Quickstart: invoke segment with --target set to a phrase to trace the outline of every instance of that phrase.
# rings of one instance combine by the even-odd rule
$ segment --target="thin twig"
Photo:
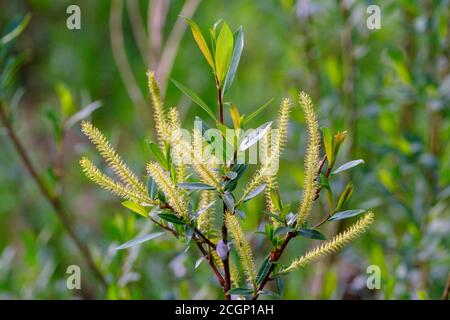
[[[51,193],[40,176],[38,174],[26,150],[20,141],[9,121],[6,111],[4,103],[0,101],[0,119],[7,132],[9,137],[23,164],[37,185],[41,193],[53,209],[58,218],[71,239],[79,250],[87,265],[93,274],[105,289],[108,287],[107,282],[99,268],[96,265],[89,249],[85,244],[78,236],[75,231],[70,220],[69,215],[63,207],[60,198]]]
[[[271,278],[270,276],[273,271],[275,267],[274,262],[278,261],[286,248],[291,239],[292,239],[298,235],[292,232],[288,232],[285,237],[279,248],[274,248],[271,253],[269,259],[272,264],[269,270],[266,275],[261,282],[256,293],[251,299],[256,300],[259,296],[259,292],[264,289],[265,286]],[[327,159],[326,154],[320,162],[318,168],[316,175],[316,180],[322,171],[325,163]],[[327,221],[329,217],[329,214],[325,219],[321,221],[316,225],[312,228],[315,228],[321,225]],[[316,191],[316,195],[314,201],[318,199],[322,188],[318,187]],[[328,178],[331,172],[333,165],[329,166],[325,175]]]
[[[194,239],[195,242],[197,246],[203,255],[213,271],[216,276],[218,280],[220,285],[224,288],[225,284],[224,278],[223,278],[213,260],[211,256],[203,247],[200,241],[200,239]]]
[[[442,298],[442,300],[448,300],[450,292],[450,273],[449,273],[446,285],[444,291]]]

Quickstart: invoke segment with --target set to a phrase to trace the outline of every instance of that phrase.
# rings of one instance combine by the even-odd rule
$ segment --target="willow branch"
[[[38,187],[39,190],[43,196],[51,206],[54,212],[71,239],[80,252],[82,257],[94,276],[95,276],[105,290],[107,287],[107,282],[99,268],[96,265],[89,249],[76,233],[70,220],[69,215],[65,209],[64,209],[60,198],[51,193],[37,172],[25,148],[19,139],[9,121],[5,106],[0,100],[0,120],[5,128],[14,148],[15,148],[24,166]]]

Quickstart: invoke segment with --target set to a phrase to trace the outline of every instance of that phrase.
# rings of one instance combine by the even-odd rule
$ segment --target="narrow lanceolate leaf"
[[[196,182],[183,182],[185,183],[181,183],[177,184],[177,186],[184,189],[193,190],[215,190],[215,187],[212,186],[207,184]]]
[[[158,145],[152,142],[149,142],[149,147],[151,151],[160,165],[165,169],[168,170],[168,167],[166,158],[164,155],[164,154]]]
[[[216,201],[215,200],[211,202],[205,206],[200,208],[193,216],[191,220],[195,220],[195,219],[206,211],[213,207],[214,206]]]
[[[173,79],[170,80],[176,85],[178,89],[179,89],[189,98],[206,112],[217,122],[217,120],[210,108],[207,105],[197,94],[187,87]]]
[[[267,122],[261,126],[256,129],[251,131],[242,141],[239,147],[239,151],[244,151],[246,150],[263,138],[270,128],[272,124],[272,122]]]
[[[147,186],[149,198],[154,199],[156,197],[158,189],[156,184],[154,180],[150,177],[149,176]]]
[[[266,184],[262,184],[251,191],[243,200],[243,202],[249,201],[251,199],[255,197],[261,193],[266,188]]]
[[[346,163],[342,165],[332,172],[332,175],[334,175],[336,174],[352,168],[360,164],[364,163],[364,160],[360,159],[356,160],[354,160]]]
[[[347,210],[338,212],[331,216],[328,220],[331,221],[335,221],[344,219],[358,215],[367,211],[363,209],[354,209],[352,210]]]
[[[251,295],[253,294],[253,290],[248,288],[234,288],[228,291],[229,296],[230,295],[237,295],[246,296]]]
[[[270,256],[267,256],[264,260],[258,272],[256,280],[257,284],[260,284],[261,282],[266,276],[270,269],[272,264],[270,261]]]
[[[244,44],[244,35],[242,26],[240,26],[237,32],[237,36],[235,45],[234,45],[232,57],[230,66],[228,72],[226,76],[222,93],[222,95],[224,95],[231,85],[234,79],[238,66],[242,52]]]
[[[116,248],[116,250],[120,250],[129,248],[143,243],[150,240],[154,239],[163,235],[165,233],[163,232],[157,232],[159,233],[154,233],[137,237],[123,244]]]
[[[235,201],[232,194],[228,193],[224,193],[222,196],[224,202],[229,211],[234,211]]]
[[[306,238],[321,240],[325,240],[326,238],[323,234],[316,230],[310,229],[301,228],[298,232],[300,233],[298,234]]]
[[[199,27],[194,21],[190,19],[186,19],[191,29],[194,38],[198,46],[205,58],[209,64],[213,69],[214,71],[214,64],[212,56],[208,46],[203,36]]]
[[[159,216],[159,217],[167,221],[175,224],[184,225],[185,223],[184,221],[177,216],[173,214],[163,213],[157,215]]]
[[[145,217],[147,217],[148,212],[147,211],[144,207],[139,204],[129,200],[127,200],[121,203],[124,207],[125,207],[133,211],[134,212],[139,214]]]
[[[216,42],[215,59],[216,75],[219,82],[221,84],[228,70],[230,65],[233,48],[233,41],[234,43],[233,35],[228,25],[224,22],[221,29]]]
[[[195,264],[194,269],[196,269],[200,266],[202,262],[206,260],[207,259],[203,256],[201,257],[200,258],[196,260]]]
[[[335,211],[339,211],[342,206],[344,206],[351,196],[354,190],[354,187],[352,183],[350,181],[346,186],[339,198]]]
[[[12,30],[2,37],[0,39],[0,45],[2,46],[13,40],[20,35],[27,26],[31,18],[31,14],[27,14],[19,24]]]
[[[242,122],[242,127],[253,119],[263,111],[267,108],[274,99],[273,97],[268,100],[268,101],[258,108],[252,113],[249,116],[245,117],[243,121]]]
[[[322,127],[324,145],[325,147],[325,151],[329,165],[331,162],[332,164],[334,160],[333,153],[333,145],[332,136],[329,128],[325,127],[323,129]]]
[[[226,171],[226,176],[231,180],[233,180],[237,178],[238,174],[234,171],[228,171],[227,173]]]

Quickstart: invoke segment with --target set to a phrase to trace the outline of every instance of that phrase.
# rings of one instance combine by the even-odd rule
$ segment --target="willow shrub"
[[[158,86],[153,72],[148,72],[149,91],[152,99],[157,143],[149,143],[154,159],[147,164],[148,182],[144,183],[131,171],[100,131],[89,122],[82,122],[82,131],[96,147],[116,176],[116,180],[103,173],[87,158],[82,158],[80,164],[86,176],[99,185],[124,199],[123,205],[159,226],[163,232],[154,233],[133,239],[118,248],[123,249],[148,241],[168,232],[187,245],[196,245],[202,257],[198,262],[207,261],[224,292],[225,299],[242,297],[256,299],[261,295],[274,295],[271,291],[264,290],[267,283],[278,279],[299,268],[303,268],[321,257],[335,252],[364,232],[374,220],[373,213],[362,209],[342,210],[355,188],[350,182],[339,196],[335,196],[328,182],[339,173],[360,164],[363,160],[354,160],[334,169],[335,160],[345,139],[345,132],[339,132],[333,135],[328,128],[323,128],[321,134],[311,99],[304,91],[299,94],[298,101],[305,115],[308,137],[308,143],[304,160],[304,185],[299,207],[295,208],[289,203],[283,202],[282,193],[277,183],[278,160],[286,144],[288,129],[289,115],[294,105],[288,98],[281,101],[276,129],[272,128],[272,122],[268,122],[254,130],[246,128],[248,123],[263,110],[265,105],[247,116],[241,115],[235,105],[225,101],[238,66],[244,43],[242,26],[233,34],[225,22],[218,22],[210,29],[211,43],[207,44],[197,24],[188,19],[194,39],[213,72],[217,91],[218,107],[216,113],[193,91],[180,83],[173,81],[175,85],[195,103],[209,113],[214,127],[197,117],[192,132],[182,129],[177,108],[166,110],[160,97]],[[281,263],[280,259],[289,242],[299,237],[321,240],[322,244],[287,264]],[[244,212],[243,204],[249,201],[263,201],[266,205],[264,230],[242,230],[241,221],[248,215],[261,214],[256,212]],[[263,234],[272,248],[258,268],[247,236],[256,232]],[[352,226],[328,240],[319,230],[324,224],[356,216],[362,215]],[[318,223],[310,224],[310,214],[314,203],[322,192],[326,193],[330,212]],[[259,149],[259,167],[248,181],[244,181],[244,173],[254,161],[250,154]],[[232,126],[224,123],[224,107],[231,105],[230,111]],[[236,262],[229,258],[232,250],[236,251],[239,258]],[[239,195],[236,189],[238,183],[245,184]],[[321,141],[325,150],[321,156]]]

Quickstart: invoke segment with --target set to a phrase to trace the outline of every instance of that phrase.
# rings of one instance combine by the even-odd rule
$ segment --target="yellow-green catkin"
[[[136,176],[128,167],[114,149],[109,142],[104,136],[99,129],[94,126],[89,122],[83,121],[81,125],[82,131],[96,147],[108,165],[119,178],[126,187],[135,191],[143,194],[147,194],[146,188],[143,184]]]
[[[316,178],[319,160],[320,144],[320,139],[319,126],[313,107],[310,97],[306,93],[302,92],[299,95],[299,102],[303,110],[307,127],[308,135],[308,143],[304,163],[305,174],[304,175],[304,184],[302,201],[298,211],[297,222],[297,227],[300,227],[307,218],[310,213],[314,199],[316,190],[316,184],[315,180]]]
[[[161,149],[164,150],[165,148],[164,142],[168,142],[170,138],[170,133],[168,129],[168,125],[164,109],[164,105],[161,99],[159,87],[155,78],[155,75],[153,71],[147,71],[148,81],[148,86],[153,106],[154,123],[156,130],[156,132]]]
[[[183,139],[181,129],[181,125],[179,113],[176,108],[171,108],[168,114],[168,118],[169,122],[171,136],[172,136],[171,140],[172,144],[173,148],[173,154],[172,158],[175,164],[176,170],[176,176],[178,184],[186,181],[186,166],[184,162],[184,155],[183,148],[180,147],[178,142]]]
[[[203,140],[198,130],[193,130],[193,141],[191,145],[184,140],[182,138],[179,142],[181,148],[183,148],[183,152],[187,153],[189,156],[190,164],[192,168],[198,175],[203,183],[213,186],[217,189],[221,188],[219,183],[220,179],[215,169],[217,163],[217,159],[212,155],[210,155],[209,159],[204,159],[203,154]]]
[[[233,287],[239,287],[240,280],[240,276],[239,271],[237,267],[233,262],[234,261],[229,261],[229,265],[231,282]],[[214,261],[217,266],[221,269],[223,269],[224,268],[222,259],[219,256],[216,251],[212,251],[211,253]]]
[[[283,270],[282,273],[286,273],[294,270],[298,268],[303,267],[320,258],[326,255],[331,254],[337,251],[353,240],[360,236],[364,232],[368,229],[369,226],[373,223],[374,219],[374,215],[372,212],[368,212],[365,216],[361,218],[354,224],[346,230],[339,234],[335,236],[332,240],[328,241],[316,248],[310,251],[299,258],[293,261],[290,266]]]
[[[128,188],[124,185],[115,181],[103,173],[87,158],[83,157],[80,161],[81,168],[84,173],[89,179],[103,188],[125,199],[130,200],[137,203],[142,203],[155,204],[153,200],[149,199],[147,195],[134,190]]]
[[[246,239],[238,220],[236,216],[231,213],[227,212],[225,216],[226,225],[232,236],[233,240],[234,247],[237,252],[246,275],[246,279],[248,284],[254,288],[256,288],[256,267],[254,262],[253,255],[250,245]]]
[[[147,171],[159,187],[164,193],[169,203],[175,212],[186,221],[189,221],[189,215],[188,204],[183,194],[180,190],[172,181],[169,176],[158,163],[154,162],[147,163]]]
[[[213,206],[208,209],[203,211],[197,218],[197,223],[199,230],[203,232],[207,235],[210,235],[214,231],[215,211],[215,207]],[[205,190],[201,192],[200,197],[199,206],[199,210],[206,207],[215,200],[215,190]]]
[[[291,99],[284,98],[281,103],[277,122],[278,126],[278,133],[274,140],[273,145],[270,144],[272,136],[268,133],[264,142],[265,153],[267,157],[269,157],[274,161],[279,161],[281,154],[286,146],[288,129],[289,118],[292,107]],[[264,181],[267,185],[265,192],[265,197],[267,209],[271,212],[275,214],[279,214],[278,210],[276,210],[276,207],[271,196],[271,190],[277,189],[277,182],[275,173],[264,177]],[[275,219],[271,219],[274,224],[279,224],[279,221]]]

